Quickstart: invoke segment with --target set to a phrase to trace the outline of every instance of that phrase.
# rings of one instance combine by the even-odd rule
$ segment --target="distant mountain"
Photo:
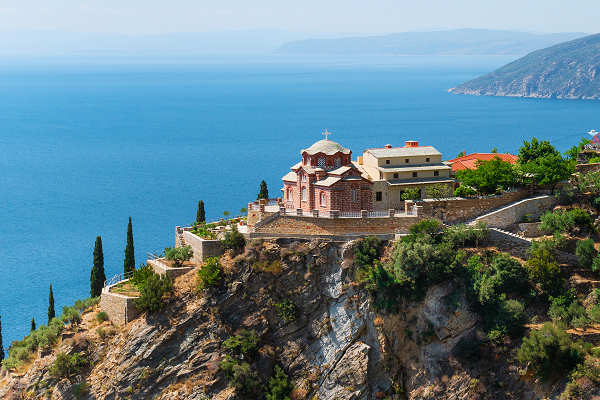
[[[286,54],[345,55],[369,54],[378,55],[518,55],[528,53],[532,51],[586,35],[585,33],[571,33],[537,34],[521,32],[477,29],[454,30],[427,32],[411,32],[397,33],[379,36],[353,37],[330,39],[313,39],[292,41],[281,46],[276,52]]]
[[[600,99],[600,34],[595,34],[533,52],[493,72],[462,84],[448,91],[459,94],[545,98],[582,99]]]

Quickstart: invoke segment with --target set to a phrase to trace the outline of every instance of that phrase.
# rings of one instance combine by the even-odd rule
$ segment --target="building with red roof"
[[[514,164],[518,161],[518,156],[512,154],[506,153],[474,153],[444,162],[452,167],[452,172],[454,173],[457,171],[468,169],[477,169],[477,161],[489,161],[497,157],[504,161]]]

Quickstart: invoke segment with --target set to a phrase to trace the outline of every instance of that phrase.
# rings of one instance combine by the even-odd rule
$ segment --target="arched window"
[[[356,189],[352,189],[352,201],[356,202],[358,199],[358,191]]]
[[[287,193],[287,199],[288,201],[292,201],[293,199],[293,190],[290,188],[288,188]]]
[[[302,201],[307,201],[307,191],[306,187],[303,187],[301,191],[301,197]]]
[[[335,159],[335,164],[334,164],[336,168],[342,167],[341,166],[341,157],[340,159],[339,157]]]
[[[327,167],[326,166],[326,159],[323,157],[319,157],[318,160],[318,167],[323,168]]]
[[[324,192],[321,192],[320,197],[320,204],[321,206],[325,206],[326,204],[326,196]]]

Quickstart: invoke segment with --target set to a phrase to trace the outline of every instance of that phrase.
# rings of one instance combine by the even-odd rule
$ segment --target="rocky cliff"
[[[535,51],[486,75],[479,77],[449,90],[451,93],[477,95],[546,98],[571,99],[600,99],[600,33],[552,46],[541,50]]]
[[[354,281],[353,243],[342,244],[316,241],[300,243],[267,242],[250,244],[242,256],[222,258],[229,279],[221,288],[197,292],[195,271],[176,279],[176,290],[163,310],[153,315],[144,315],[122,328],[111,327],[108,321],[98,326],[94,312],[86,312],[79,327],[65,331],[58,348],[47,354],[40,354],[26,372],[0,377],[0,397],[7,399],[36,398],[69,399],[245,399],[229,384],[219,365],[224,358],[223,342],[242,328],[257,332],[260,348],[252,366],[260,382],[266,382],[276,364],[281,366],[294,384],[293,399],[410,399],[537,398],[535,386],[521,379],[513,359],[513,346],[507,342],[504,347],[489,346],[484,339],[477,315],[470,310],[460,285],[452,281],[430,287],[422,300],[403,302],[398,313],[379,315],[372,306],[369,294]],[[57,381],[49,375],[48,368],[59,352],[85,354],[92,364],[77,376]],[[283,318],[275,306],[283,302],[293,303],[297,308],[294,318]]]

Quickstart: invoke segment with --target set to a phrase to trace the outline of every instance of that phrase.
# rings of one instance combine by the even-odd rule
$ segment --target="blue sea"
[[[507,63],[513,57],[399,57],[359,59],[286,59],[274,57],[257,57],[252,59],[220,58],[166,62],[19,62],[3,63],[0,69],[0,313],[5,347],[28,333],[32,316],[39,324],[46,323],[48,287],[53,284],[57,310],[89,295],[89,280],[95,236],[103,237],[107,277],[122,272],[127,218],[132,216],[137,263],[143,263],[148,252],[158,252],[174,243],[174,226],[189,224],[195,217],[197,200],[204,199],[208,218],[217,219],[226,211],[235,214],[256,196],[261,179],[266,179],[272,197],[280,195],[280,179],[299,158],[299,151],[320,139],[325,128],[334,133],[330,138],[352,149],[356,157],[366,148],[414,140],[436,146],[448,160],[461,151],[486,152],[497,146],[499,151],[515,152],[523,140],[537,135],[564,151],[592,128],[599,129],[600,102],[456,96],[447,93],[448,88]]]

